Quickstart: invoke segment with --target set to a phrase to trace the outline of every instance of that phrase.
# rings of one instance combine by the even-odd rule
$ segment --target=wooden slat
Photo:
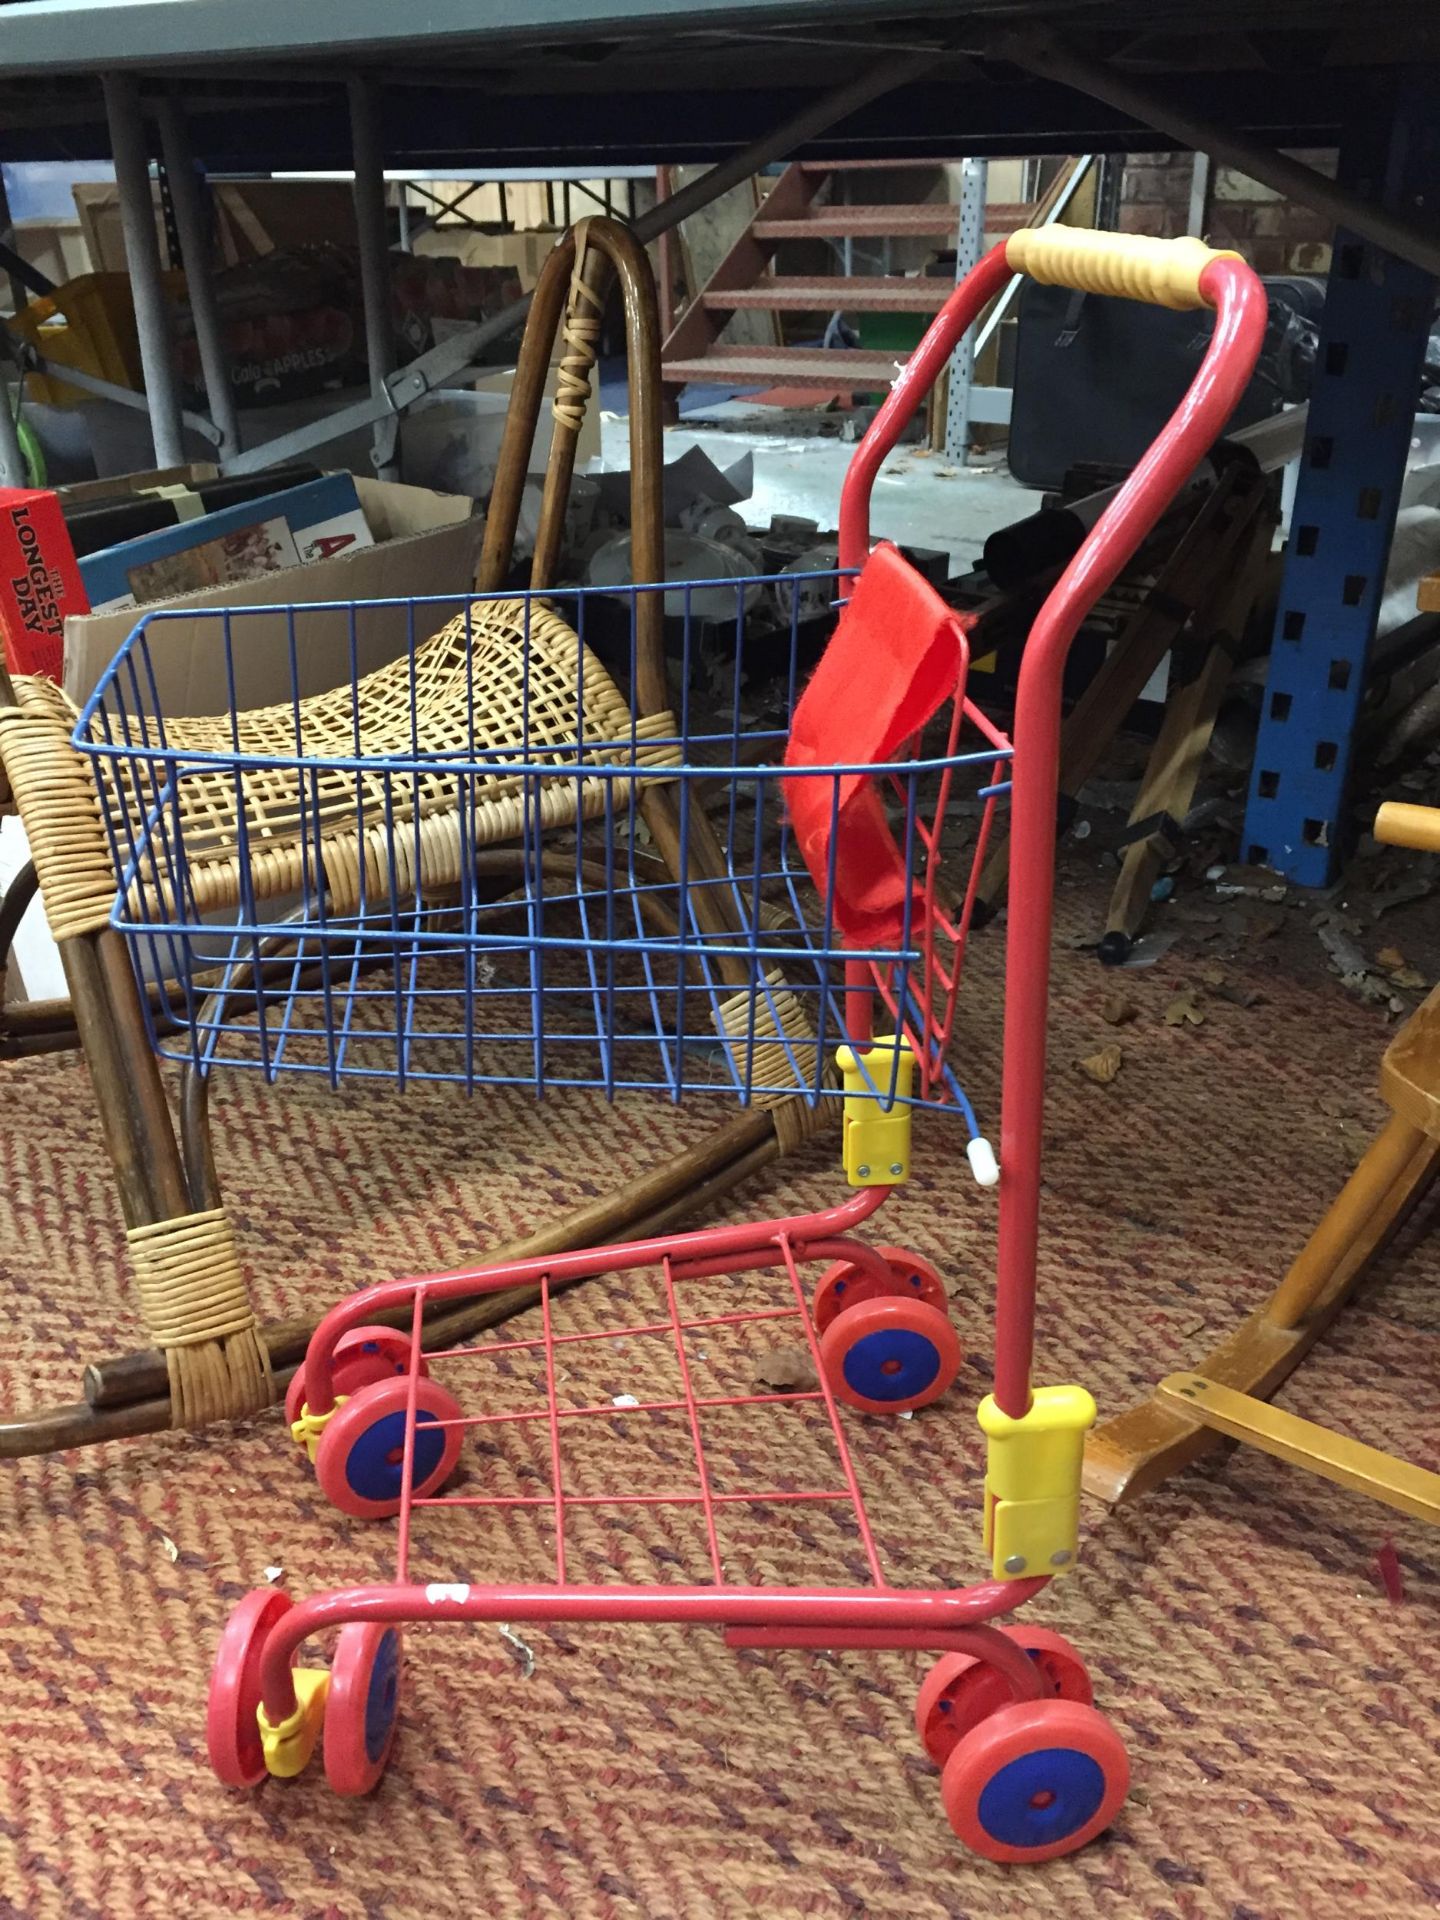
[[[1197,1374],[1180,1372],[1163,1379],[1156,1391],[1157,1399],[1218,1433],[1244,1443],[1430,1524],[1440,1524],[1440,1475],[1417,1466]]]
[[[1208,1353],[1196,1371],[1203,1377],[1261,1398],[1274,1392],[1338,1314],[1363,1272],[1440,1174],[1440,1145],[1401,1119],[1393,1116],[1361,1161],[1273,1295]],[[1218,1444],[1216,1436],[1195,1411],[1152,1395],[1091,1431],[1086,1443],[1083,1482],[1087,1492],[1111,1504],[1136,1499]]]

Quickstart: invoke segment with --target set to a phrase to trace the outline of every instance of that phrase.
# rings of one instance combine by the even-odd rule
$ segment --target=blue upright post
[[[1343,850],[1352,744],[1408,452],[1423,355],[1435,306],[1436,279],[1342,229],[1336,229],[1300,475],[1296,493],[1244,830],[1246,857],[1304,885],[1326,885]],[[1341,145],[1340,174],[1346,184],[1398,211],[1429,213],[1440,190],[1440,117],[1434,92],[1407,83],[1383,118],[1376,117]]]

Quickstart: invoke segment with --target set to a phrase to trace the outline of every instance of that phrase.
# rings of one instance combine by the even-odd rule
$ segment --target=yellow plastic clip
[[[835,1057],[843,1079],[843,1165],[850,1187],[894,1186],[904,1181],[909,1175],[912,1109],[910,1104],[916,1060],[908,1041],[902,1036],[878,1036],[859,1058],[850,1046],[842,1046]]]
[[[277,1725],[271,1726],[262,1703],[256,1710],[266,1771],[276,1778],[294,1778],[303,1771],[312,1757],[321,1734],[330,1679],[329,1669],[296,1668],[291,1673],[298,1701],[294,1712]]]
[[[290,1432],[294,1442],[305,1450],[312,1464],[315,1459],[321,1434],[329,1421],[348,1396],[336,1395],[334,1406],[328,1412],[321,1414],[311,1413],[307,1403],[302,1405],[299,1417],[291,1423]]]
[[[985,1547],[997,1580],[1064,1574],[1074,1566],[1077,1556],[1084,1434],[1096,1419],[1096,1404],[1088,1391],[1076,1385],[1036,1388],[1029,1411],[1019,1419],[1006,1415],[988,1395],[978,1409],[978,1420],[988,1440],[985,1491]]]

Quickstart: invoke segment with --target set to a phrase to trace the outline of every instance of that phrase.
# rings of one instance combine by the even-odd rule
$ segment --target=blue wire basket
[[[240,705],[253,635],[267,634],[273,683],[275,608],[184,615],[186,645],[212,645],[223,658],[230,710],[211,719],[165,718],[158,692],[173,613],[142,618],[80,716],[73,742],[92,759],[119,886],[112,918],[152,988],[146,1012],[155,1049],[207,1072],[220,1065],[348,1079],[576,1088],[726,1094],[740,1101],[835,1097],[833,1054],[845,1040],[846,966],[866,964],[896,1023],[928,1037],[932,1058],[910,1099],[974,1115],[936,1039],[938,1002],[952,1006],[984,838],[1007,789],[1007,748],[957,693],[957,718],[887,766],[783,769],[790,717],[846,588],[840,574],[784,575],[686,585],[302,606],[282,612],[287,697],[257,712]],[[907,917],[897,946],[847,946],[797,849],[781,777],[825,781],[836,822],[843,776],[862,772],[882,784],[895,837],[938,912]],[[636,608],[647,593],[663,593],[674,714],[636,713]],[[305,693],[308,634],[338,620],[348,637],[349,677],[322,695]],[[366,673],[367,628],[385,608],[406,636],[399,658]],[[657,795],[678,828],[678,866],[666,866],[652,824]],[[877,1066],[881,1101],[906,1096]]]

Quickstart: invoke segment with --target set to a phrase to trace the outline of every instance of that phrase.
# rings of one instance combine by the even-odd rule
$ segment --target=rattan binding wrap
[[[754,1092],[753,1104],[770,1109],[781,1154],[789,1153],[838,1118],[839,1103],[823,1099],[813,1104],[807,1096],[812,1084],[802,1064],[814,1048],[814,1034],[801,1001],[787,985],[782,970],[771,967],[764,976],[764,987],[752,992],[744,988],[721,1002],[714,1020],[719,1031],[740,1041],[746,1074],[756,1085],[784,1089],[788,1081],[794,1090]],[[796,1043],[794,1061],[783,1044],[782,1035]],[[753,1051],[745,1052],[753,1012]]]
[[[588,221],[576,226],[576,249],[563,328],[564,349],[557,371],[555,396],[551,407],[554,419],[578,435],[591,397],[590,372],[596,360],[603,313],[603,298],[585,284],[584,273],[587,261],[586,236]]]
[[[269,1405],[274,1396],[268,1355],[258,1333],[230,1224],[224,1210],[218,1209],[131,1230],[127,1236],[146,1326],[167,1360],[173,1426],[198,1427],[216,1419],[240,1417]]]
[[[587,763],[662,770],[679,758],[675,717],[667,712],[632,720],[630,704],[571,628],[541,602],[477,601],[409,654],[358,681],[300,701],[225,716],[178,719],[163,726],[148,717],[130,721],[128,749],[211,755],[224,764],[186,769],[163,816],[131,905],[140,917],[175,909],[167,848],[183,844],[188,915],[238,906],[242,865],[248,865],[257,900],[314,890],[317,832],[330,912],[349,911],[365,897],[385,901],[392,882],[401,897],[460,881],[463,837],[472,846],[517,840],[527,829],[553,830],[624,805],[632,780],[574,773],[574,746],[581,739]],[[126,813],[138,841],[155,792],[137,784],[126,759],[99,762],[108,810]],[[503,768],[469,777],[454,771],[493,746],[512,749],[514,759],[555,765],[556,775],[528,778]],[[392,763],[356,771],[295,764],[332,758]],[[237,773],[236,754],[278,762]],[[417,772],[393,763],[434,758],[442,764]],[[74,725],[73,711],[57,688],[48,691]],[[463,836],[459,793],[467,787]],[[92,737],[106,737],[98,714]]]
[[[74,717],[58,688],[49,682],[21,678],[14,682],[18,707],[0,709],[0,751],[13,800],[26,830],[52,934],[58,941],[97,930],[107,924],[116,894],[116,882],[90,768],[69,742]]]

